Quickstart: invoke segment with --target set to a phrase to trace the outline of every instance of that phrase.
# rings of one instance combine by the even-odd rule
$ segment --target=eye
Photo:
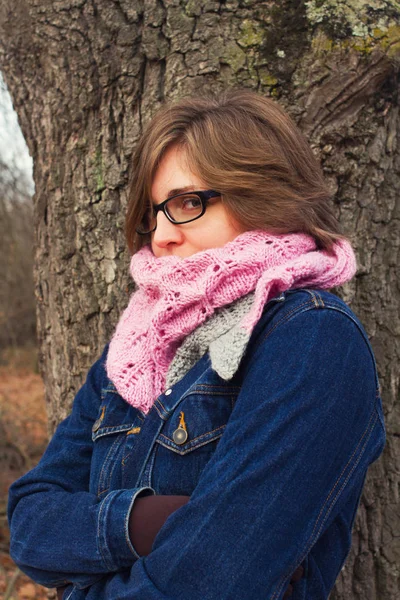
[[[202,214],[202,203],[199,197],[193,194],[186,194],[174,198],[169,201],[166,208],[169,215],[175,223],[180,223],[187,222],[196,218]]]
[[[181,207],[180,205],[181,210],[198,210],[200,206],[201,208],[201,203],[200,199],[196,196],[189,196],[181,198]]]

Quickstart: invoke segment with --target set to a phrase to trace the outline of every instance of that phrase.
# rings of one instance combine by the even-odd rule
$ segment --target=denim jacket
[[[39,464],[10,487],[9,510],[11,554],[17,565],[34,580],[50,588],[67,585],[63,600],[280,600],[296,567],[303,564],[305,576],[294,585],[293,600],[326,600],[349,552],[353,524],[368,466],[381,454],[386,440],[376,365],[366,333],[355,315],[343,301],[327,291],[291,290],[268,302],[238,370],[231,381],[222,380],[211,368],[207,352],[179,382],[159,396],[147,416],[121,399],[105,371],[106,348],[74,400],[72,412],[59,426]],[[190,501],[173,513],[159,531],[149,556],[139,557],[128,536],[129,514],[138,494],[190,494]],[[182,411],[187,429],[187,440],[175,436]]]

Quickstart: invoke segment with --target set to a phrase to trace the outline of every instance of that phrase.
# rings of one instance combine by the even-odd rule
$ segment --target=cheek
[[[222,246],[236,238],[241,232],[241,231],[226,219],[222,218],[213,220],[213,222],[202,228],[202,233],[198,232],[197,235],[192,237],[192,241],[198,248],[205,249]]]

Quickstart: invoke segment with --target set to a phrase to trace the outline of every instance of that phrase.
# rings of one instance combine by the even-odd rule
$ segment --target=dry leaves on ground
[[[42,586],[35,584],[18,570],[8,554],[9,535],[6,516],[6,511],[8,488],[13,481],[37,463],[47,444],[47,422],[43,384],[40,376],[33,371],[32,351],[21,352],[17,361],[0,366],[0,529],[0,600],[47,600],[49,591]]]

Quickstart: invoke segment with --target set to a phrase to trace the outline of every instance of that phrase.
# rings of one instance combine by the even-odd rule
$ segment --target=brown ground
[[[48,590],[42,586],[34,584],[29,578],[19,572],[8,554],[9,535],[6,516],[7,492],[9,485],[38,461],[47,444],[47,422],[42,379],[35,371],[35,350],[20,350],[16,352],[2,352],[0,359],[0,600],[46,600]]]

